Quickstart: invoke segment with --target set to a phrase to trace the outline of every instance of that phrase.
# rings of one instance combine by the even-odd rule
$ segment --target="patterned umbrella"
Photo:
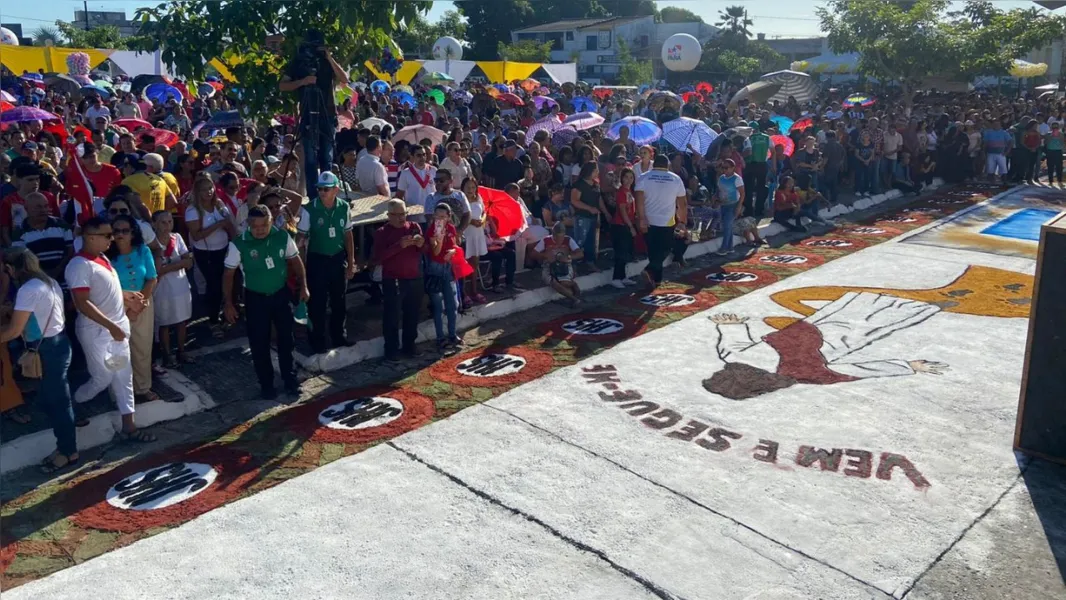
[[[736,105],[743,101],[751,102],[757,104],[765,102],[775,95],[782,87],[781,83],[762,80],[752,83],[738,91],[732,98],[729,103],[731,105]]]
[[[221,111],[213,114],[207,122],[208,127],[214,129],[223,129],[231,127],[239,127],[244,125],[244,121],[237,110]]]
[[[572,127],[576,130],[580,131],[594,128],[604,123],[605,119],[603,116],[592,112],[580,112],[566,118],[563,123]]]
[[[510,104],[513,106],[524,106],[525,102],[519,97],[512,93],[502,93],[497,99],[498,101]]]
[[[797,102],[804,103],[818,97],[820,91],[818,85],[808,74],[795,71],[785,70],[764,75],[759,80],[780,83],[782,87],[768,99],[772,101],[786,102],[790,96],[795,98]]]
[[[662,138],[677,149],[684,152],[696,152],[701,155],[705,155],[716,138],[719,135],[702,121],[684,117],[664,123]]]
[[[452,92],[452,97],[457,101],[465,103],[469,103],[473,100],[473,96],[470,92],[466,90],[459,89]]]
[[[135,135],[138,143],[142,143],[144,136],[153,136],[156,145],[162,145],[169,148],[175,144],[181,138],[174,132],[163,129],[157,129],[156,128],[138,131]]]
[[[536,108],[538,112],[544,110],[545,105],[550,108],[559,106],[557,102],[551,98],[546,96],[534,96],[532,101]]]
[[[564,126],[564,127],[553,132],[552,137],[552,144],[557,148],[571,143],[575,138],[580,137],[580,132],[569,126]]]
[[[613,140],[617,140],[620,137],[619,130],[624,126],[629,128],[629,137],[635,144],[640,145],[650,144],[660,139],[663,133],[659,126],[654,121],[641,117],[631,116],[619,120],[612,124],[606,133],[606,137]]]
[[[575,111],[584,112],[594,112],[598,110],[598,105],[588,97],[580,96],[572,99],[571,104]]]
[[[876,98],[874,97],[863,94],[853,94],[844,100],[844,103],[848,106],[853,106],[859,103],[863,108],[873,106],[876,102]]]
[[[683,101],[681,97],[674,93],[669,91],[660,91],[652,94],[648,99],[648,106],[653,110],[658,112],[669,106],[675,110],[680,111]]]
[[[791,156],[795,149],[795,145],[792,139],[785,135],[775,135],[770,137],[770,144],[768,151],[767,160],[772,156],[772,150],[778,145],[784,146],[784,152],[785,156]]]
[[[125,119],[121,119],[115,120],[112,124],[116,126],[125,128],[131,131],[136,131],[142,129],[152,129],[152,124],[145,120],[133,118],[127,118]]]
[[[554,115],[550,115],[533,123],[526,131],[526,144],[532,143],[537,132],[542,131],[555,132],[563,128],[572,129],[563,125]]]
[[[0,123],[12,123],[36,121],[49,121],[61,119],[57,115],[35,107],[27,106],[19,106],[10,110],[6,110],[0,113]]]
[[[370,84],[370,88],[373,93],[378,94],[384,94],[390,91],[391,87],[388,83],[384,81],[379,79],[374,81]]]

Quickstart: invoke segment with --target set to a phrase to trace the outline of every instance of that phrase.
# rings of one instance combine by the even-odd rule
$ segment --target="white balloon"
[[[433,46],[433,54],[435,59],[440,60],[459,60],[462,58],[463,50],[459,41],[452,37],[446,36],[438,39]]]
[[[17,37],[15,33],[9,29],[5,28],[0,28],[0,44],[3,44],[16,46],[20,45]]]
[[[678,33],[668,38],[662,48],[662,59],[667,69],[673,71],[692,71],[698,64],[702,55],[702,48],[698,40],[690,34]]]

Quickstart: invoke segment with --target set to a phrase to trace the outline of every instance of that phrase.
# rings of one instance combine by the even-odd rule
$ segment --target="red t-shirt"
[[[435,117],[431,111],[425,111],[420,115],[421,125],[433,126],[435,123]]]
[[[612,219],[611,224],[616,225],[627,225],[622,218],[623,210],[630,218],[630,223],[636,224],[635,202],[630,199],[628,190],[619,189],[616,193],[616,200],[617,208]]]
[[[423,250],[415,246],[400,247],[400,242],[403,237],[408,236],[421,235],[421,229],[417,223],[405,222],[403,227],[398,228],[388,224],[381,227],[374,233],[373,258],[374,262],[382,265],[382,277],[386,279],[415,279],[421,276],[421,258]]]
[[[791,210],[795,208],[795,204],[798,203],[798,196],[794,190],[788,191],[780,189],[775,192],[774,210]]]
[[[87,168],[83,170],[93,189],[93,197],[107,197],[114,188],[121,184],[123,177],[119,169],[112,165],[102,163],[100,170],[94,173]]]
[[[0,226],[6,227],[13,230],[18,228],[26,217],[26,212],[24,207],[25,201],[18,192],[14,192],[0,200]],[[60,215],[59,205],[54,195],[50,192],[40,191],[48,200],[49,210],[51,215],[58,218]]]
[[[427,228],[426,241],[425,248],[431,260],[438,263],[443,263],[447,262],[444,257],[449,250],[457,248],[456,242],[457,236],[457,230],[451,223],[447,223],[443,236],[443,240],[439,254],[434,255],[432,251],[432,241],[437,232],[438,223],[434,220]]]

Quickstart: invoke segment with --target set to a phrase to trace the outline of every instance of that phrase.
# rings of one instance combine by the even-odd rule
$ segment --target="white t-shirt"
[[[125,321],[125,309],[122,291],[118,276],[110,262],[105,256],[93,257],[80,253],[72,258],[65,270],[65,279],[71,291],[89,290],[89,299],[105,317],[116,323]],[[85,316],[79,317],[79,322],[90,322]]]
[[[62,292],[58,284],[54,283],[49,284],[39,279],[33,278],[19,287],[15,300],[14,309],[18,311],[33,312],[38,328],[43,328],[43,338],[53,337],[63,331],[65,325],[64,310],[64,302]]]
[[[220,229],[213,232],[202,240],[192,240],[192,248],[203,251],[215,251],[225,249],[229,243],[229,239],[225,230]],[[201,229],[209,227],[230,217],[227,208],[217,208],[211,212],[202,212]],[[192,222],[201,218],[201,212],[198,207],[190,206],[185,211],[185,222]]]
[[[423,170],[419,170],[411,163],[399,176],[396,190],[404,192],[404,203],[409,206],[424,206],[426,215],[432,213],[433,207],[426,205],[426,200],[435,193],[435,186],[434,179],[437,169],[431,165],[426,165]],[[419,182],[418,178],[425,182],[424,186]]]
[[[468,177],[472,176],[473,171],[469,163],[465,158],[460,158],[459,164],[452,162],[450,158],[445,158],[440,164],[439,168],[448,170],[451,174],[453,187],[459,188],[464,180]]]
[[[224,262],[224,266],[229,269],[235,269],[241,265],[241,258],[240,253],[236,246],[231,242],[229,244],[227,254]],[[291,259],[298,256],[298,250],[292,236],[288,236],[284,257],[286,259]]]
[[[367,154],[358,159],[356,170],[357,178],[361,191],[370,194],[376,193],[377,188],[380,186],[388,187],[388,175],[386,167],[381,162],[379,157]]]
[[[669,171],[653,169],[639,178],[635,187],[635,191],[644,193],[645,214],[650,226],[663,227],[674,226],[677,207],[677,198],[687,195],[686,187],[679,176]]]
[[[96,118],[103,117],[110,119],[111,115],[110,110],[105,106],[102,105],[98,108],[92,106],[87,109],[85,113],[85,122],[88,124],[95,124]]]

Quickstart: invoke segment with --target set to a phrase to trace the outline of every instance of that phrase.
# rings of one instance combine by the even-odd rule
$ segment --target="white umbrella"
[[[705,155],[716,138],[718,134],[702,121],[685,117],[666,122],[663,126],[663,133],[662,138],[679,150],[685,152],[696,152],[701,155]]]
[[[580,112],[566,118],[563,123],[571,126],[576,130],[580,131],[590,129],[597,127],[605,122],[605,118],[598,114],[591,112]]]
[[[784,70],[764,75],[759,80],[782,84],[781,88],[771,97],[770,101],[786,102],[790,96],[795,98],[798,103],[805,103],[817,97],[820,91],[818,86],[808,74],[795,71]]]
[[[359,126],[362,128],[372,129],[376,126],[382,129],[386,126],[390,124],[386,121],[380,118],[375,117],[371,117],[359,122]]]
[[[399,130],[393,137],[393,141],[406,140],[413,144],[419,144],[422,139],[428,139],[436,145],[440,145],[447,136],[446,132],[431,126],[418,124],[405,127]]]
[[[533,123],[526,131],[526,143],[529,144],[533,142],[536,133],[543,130],[552,133],[564,127],[563,123],[554,115],[550,115]]]

